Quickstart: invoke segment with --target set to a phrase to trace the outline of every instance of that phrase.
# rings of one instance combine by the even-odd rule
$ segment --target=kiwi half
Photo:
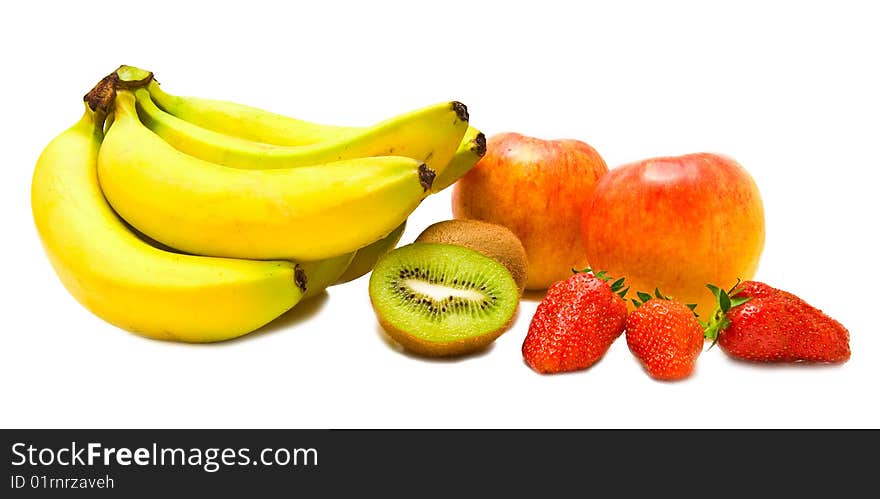
[[[428,356],[447,356],[464,354],[484,348],[507,330],[514,318],[519,303],[519,290],[509,271],[497,261],[478,252],[461,246],[436,243],[414,243],[394,250],[384,256],[373,269],[369,284],[370,298],[379,322],[388,335],[409,351]]]
[[[519,287],[521,295],[527,282],[528,266],[527,254],[520,240],[511,230],[504,226],[488,222],[477,220],[454,219],[435,223],[428,227],[416,238],[415,242],[429,242],[451,244],[467,247],[497,260],[508,269]]]

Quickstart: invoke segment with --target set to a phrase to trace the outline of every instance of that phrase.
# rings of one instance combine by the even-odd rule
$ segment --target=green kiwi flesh
[[[507,330],[515,315],[519,299],[519,289],[509,271],[499,262],[476,251],[460,246],[436,243],[414,243],[392,251],[379,260],[370,277],[369,294],[378,320],[389,335],[408,350],[424,355],[437,356],[462,354],[483,348]]]

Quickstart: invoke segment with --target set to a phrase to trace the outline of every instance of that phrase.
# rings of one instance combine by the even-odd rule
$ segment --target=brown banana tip
[[[115,98],[119,78],[115,71],[100,80],[83,98],[93,112],[99,111],[104,112],[109,112]]]
[[[487,145],[486,136],[481,131],[472,141],[474,145],[472,149],[479,157],[483,157],[487,151]]]
[[[308,279],[306,273],[300,265],[296,263],[294,273],[294,281],[296,286],[304,293],[306,292]]]
[[[465,122],[469,122],[469,116],[468,111],[466,105],[458,101],[452,101],[452,107],[459,119]]]
[[[429,168],[423,163],[418,166],[418,174],[420,183],[424,190],[424,191],[428,191],[431,187],[436,176],[435,171]]]

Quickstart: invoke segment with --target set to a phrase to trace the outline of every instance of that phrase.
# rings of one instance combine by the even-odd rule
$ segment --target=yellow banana
[[[462,177],[485,155],[487,146],[485,135],[474,127],[469,127],[458,149],[449,164],[438,174],[433,183],[431,189],[433,193],[439,192],[453,184],[457,180]]]
[[[141,335],[158,339],[197,342],[219,341],[243,335],[269,322],[292,307],[302,298],[307,279],[303,270],[292,262],[239,260],[186,255],[162,251],[141,240],[128,229],[106,202],[98,183],[96,165],[102,135],[103,117],[87,106],[83,118],[75,125],[55,138],[42,153],[35,168],[32,185],[32,210],[37,229],[48,257],[64,286],[85,307],[106,321]]]
[[[360,128],[318,124],[273,113],[252,107],[224,101],[194,97],[181,97],[165,93],[155,80],[149,83],[148,88],[153,100],[166,112],[202,127],[217,132],[253,141],[286,146],[297,146],[308,145],[357,132]]]
[[[285,169],[253,170],[230,168],[201,160],[178,151],[144,126],[136,114],[134,94],[122,90],[115,98],[115,117],[101,147],[98,162],[98,174],[102,189],[111,206],[130,224],[153,239],[187,253],[217,256],[262,259],[320,260],[355,251],[386,236],[402,223],[427,195],[435,174],[422,163],[410,158],[387,156],[347,160],[320,165]]]
[[[365,132],[366,128],[320,124],[288,117],[245,105],[230,102],[194,97],[182,97],[166,93],[152,77],[152,73],[132,66],[122,66],[116,71],[123,82],[128,81],[134,82],[133,86],[146,85],[152,101],[168,114],[203,129],[254,142],[285,146],[313,146],[317,143],[343,143],[350,137]],[[485,136],[474,127],[469,126],[447,166],[436,157],[427,165],[437,172],[439,181],[432,187],[432,192],[439,192],[453,183],[467,172],[485,153]],[[182,143],[176,143],[179,148],[197,156],[198,146]],[[174,144],[171,131],[162,135]],[[182,127],[172,126],[179,134]]]
[[[245,169],[298,167],[356,158],[393,155],[409,157],[420,161],[439,174],[451,160],[468,128],[466,110],[462,104],[455,102],[441,103],[395,117],[353,134],[348,134],[306,146],[276,146],[235,137],[203,128],[162,111],[153,101],[145,87],[135,90],[138,112],[142,122],[151,130],[180,151],[204,160],[227,166]]]
[[[116,71],[123,82],[132,81],[139,85],[148,82],[146,86],[153,101],[164,111],[176,117],[206,129],[227,135],[261,143],[285,146],[304,146],[326,141],[335,141],[347,136],[363,133],[366,129],[373,128],[328,125],[297,119],[246,105],[225,101],[195,97],[178,96],[166,93],[152,77],[152,73],[136,67],[123,65]],[[459,113],[462,122],[468,122],[467,108],[462,104],[456,102],[460,107]]]

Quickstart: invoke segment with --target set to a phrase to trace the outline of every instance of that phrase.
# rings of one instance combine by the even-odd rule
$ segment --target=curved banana
[[[365,128],[319,124],[293,118],[237,103],[194,97],[182,97],[166,93],[153,78],[152,73],[132,66],[121,66],[116,72],[122,82],[133,82],[133,87],[146,85],[152,101],[169,114],[193,125],[229,136],[261,143],[285,146],[304,146],[322,142],[333,142],[344,141],[345,137],[361,133]],[[441,178],[434,185],[431,192],[440,192],[466,173],[485,153],[485,136],[474,127],[468,126],[467,130],[447,167],[434,167],[439,161],[430,164]]]
[[[302,146],[280,146],[257,142],[209,130],[162,111],[153,101],[147,88],[135,89],[139,117],[147,127],[181,152],[222,165],[246,169],[298,167],[356,158],[393,155],[409,157],[423,162],[439,175],[453,157],[468,127],[465,105],[457,102],[447,102],[427,107],[391,118],[371,127],[361,129],[354,133],[331,137],[318,143]]]
[[[434,181],[431,189],[433,193],[439,192],[451,185],[466,174],[485,154],[487,150],[486,136],[474,127],[469,127],[458,149],[449,163],[437,176]]]
[[[273,113],[257,108],[231,102],[195,97],[182,97],[165,93],[154,79],[151,72],[134,66],[122,65],[115,71],[122,85],[132,81],[132,87],[140,87],[146,83],[152,98],[164,111],[206,129],[252,141],[285,146],[296,146],[307,145],[338,137],[351,132],[357,132],[360,128],[319,124]]]
[[[118,72],[121,78],[139,81],[150,80],[146,87],[153,101],[164,111],[178,118],[208,130],[260,143],[283,146],[305,146],[327,141],[344,140],[345,137],[361,133],[368,127],[340,126],[318,123],[290,117],[247,105],[226,101],[189,96],[179,96],[166,93],[152,77],[150,72],[129,66],[121,66]],[[466,116],[466,107],[462,106]],[[463,121],[468,121],[469,117],[465,117]]]
[[[115,98],[115,118],[102,144],[98,160],[98,174],[102,189],[111,206],[130,224],[153,239],[187,253],[217,256],[260,259],[320,260],[355,251],[386,236],[404,221],[427,195],[435,174],[422,163],[410,158],[389,156],[340,161],[321,165],[285,169],[251,170],[231,168],[198,159],[178,151],[144,126],[136,115],[134,94],[122,90]]]
[[[249,106],[224,101],[194,97],[181,97],[165,93],[154,79],[147,87],[154,101],[166,112],[204,128],[217,132],[253,141],[285,146],[297,146],[308,145],[357,132],[360,128],[319,124],[273,113]]]
[[[404,222],[390,234],[384,238],[369,245],[359,250],[355,253],[354,257],[343,273],[335,280],[334,284],[342,284],[358,278],[371,271],[380,257],[395,248],[405,230],[406,222]]]
[[[63,284],[78,301],[96,315],[117,326],[147,337],[188,342],[212,342],[237,337],[259,328],[294,306],[303,296],[307,281],[303,270],[291,262],[238,260],[185,255],[163,251],[147,244],[131,232],[116,215],[103,197],[96,174],[96,163],[102,136],[103,119],[87,106],[84,116],[78,123],[54,139],[41,154],[34,172],[31,195],[33,215],[39,235],[48,257]]]

